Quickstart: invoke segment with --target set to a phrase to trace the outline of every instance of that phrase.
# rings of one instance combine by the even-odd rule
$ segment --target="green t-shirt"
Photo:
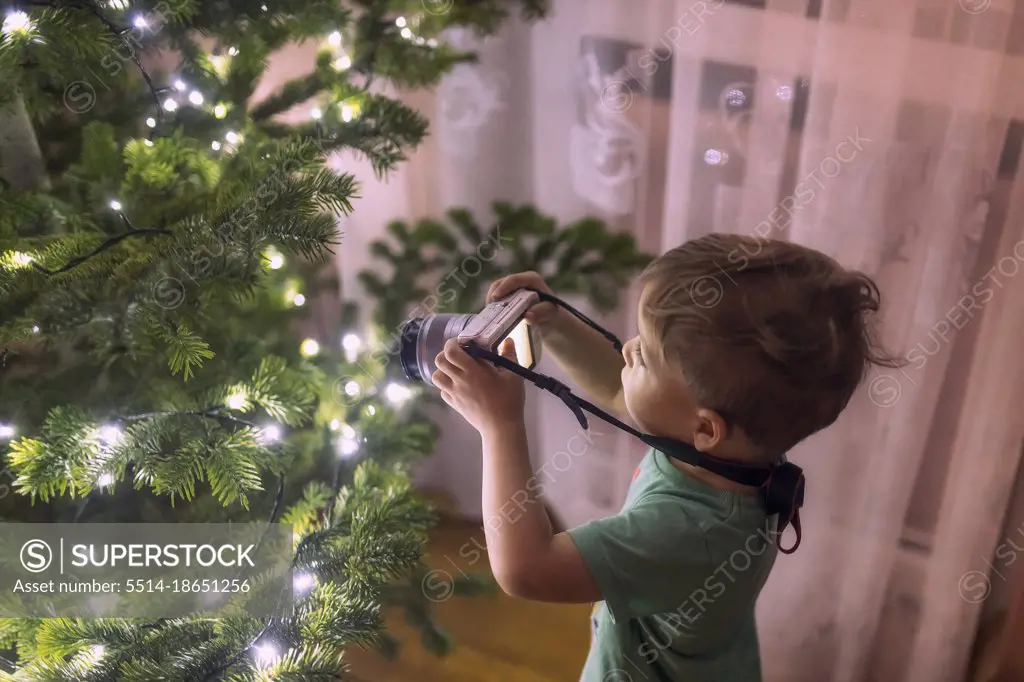
[[[753,606],[776,558],[775,517],[768,519],[757,495],[722,491],[676,469],[665,454],[651,450],[636,471],[622,510],[618,515],[590,522],[569,532],[605,598],[593,610],[591,647],[580,682],[760,682],[762,676]]]

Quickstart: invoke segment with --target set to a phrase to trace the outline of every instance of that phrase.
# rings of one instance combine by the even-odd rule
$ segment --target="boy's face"
[[[622,352],[626,364],[621,373],[624,399],[629,414],[641,429],[654,435],[672,437],[693,443],[695,432],[699,427],[698,406],[679,371],[665,362],[656,339],[644,316],[646,288],[638,305],[638,335],[625,343]]]

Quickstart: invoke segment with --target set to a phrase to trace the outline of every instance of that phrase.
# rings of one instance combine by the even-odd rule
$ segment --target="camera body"
[[[460,344],[469,343],[498,352],[499,343],[509,336],[515,327],[523,318],[527,310],[538,302],[539,298],[535,292],[526,290],[518,290],[506,298],[489,304],[479,313],[474,315],[467,326],[457,337]]]
[[[403,325],[400,344],[400,361],[408,379],[421,380],[432,386],[431,376],[436,369],[434,359],[449,339],[454,338],[461,344],[472,344],[498,353],[505,338],[513,338],[516,350],[516,362],[527,369],[535,368],[540,356],[540,340],[524,317],[528,309],[540,301],[536,292],[520,289],[503,299],[489,304],[478,314],[433,314],[423,318],[411,319]]]

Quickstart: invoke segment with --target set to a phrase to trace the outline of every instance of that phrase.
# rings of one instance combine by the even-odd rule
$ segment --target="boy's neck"
[[[735,492],[747,494],[753,494],[758,491],[758,487],[745,485],[730,480],[724,477],[704,469],[670,457],[669,459],[672,465],[684,474],[700,480],[717,489],[729,492]]]

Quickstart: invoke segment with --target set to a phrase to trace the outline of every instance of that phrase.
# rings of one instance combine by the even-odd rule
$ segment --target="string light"
[[[438,46],[438,42],[436,39],[430,38],[432,39],[427,40],[427,45],[432,48],[436,48]]]
[[[351,121],[354,115],[354,111],[352,107],[348,105],[342,105],[341,110],[341,117],[344,122],[348,122]]]
[[[146,119],[146,125],[151,128],[155,127],[157,123],[156,119],[152,117],[150,117]]]
[[[173,99],[168,98],[168,99],[164,101],[163,106],[164,109],[169,112],[174,112],[178,107],[178,103]]]
[[[267,642],[253,646],[253,652],[257,663],[264,667],[269,666],[270,663],[279,656],[278,648],[271,643]]]
[[[192,91],[189,96],[189,100],[193,105],[198,106],[204,102],[204,98],[202,94],[198,91]]]
[[[97,481],[97,487],[106,487],[115,484],[115,477],[111,474],[102,474]]]
[[[31,255],[21,252],[13,252],[10,257],[11,262],[16,267],[27,267],[34,259]]]
[[[260,443],[267,444],[281,441],[282,436],[280,427],[274,423],[260,427],[257,439]]]
[[[210,143],[213,150],[217,151],[221,149],[221,143],[218,141],[214,141]]]
[[[0,439],[4,440],[8,440],[14,437],[16,433],[16,430],[14,426],[9,424],[0,424]]]
[[[37,325],[34,325],[32,328],[33,333],[39,333],[40,329],[41,328]]]
[[[229,131],[225,136],[226,141],[231,144],[236,144],[242,137],[233,131]]]
[[[352,63],[351,59],[348,55],[344,55],[338,58],[334,61],[333,66],[336,70],[340,71],[344,71],[351,67]]]
[[[11,10],[7,15],[0,30],[3,34],[9,36],[16,33],[26,34],[34,28],[34,24],[27,13],[21,11]]]
[[[228,48],[228,55],[234,57],[232,56],[236,56],[240,53],[239,52],[238,48],[232,46]]]
[[[346,383],[344,387],[344,390],[347,396],[353,397],[357,396],[361,390],[359,383],[353,380]]]
[[[138,28],[143,29],[148,27],[148,23],[144,17],[138,14],[134,20],[134,25]]]
[[[347,439],[354,440],[356,436],[356,432],[354,428],[347,424],[343,424],[342,427],[342,434],[343,438]]]
[[[341,45],[342,39],[341,32],[335,31],[329,35],[328,39],[328,43],[332,46],[337,47]]]
[[[304,305],[306,299],[304,295],[298,292],[293,298],[293,303],[296,307],[300,307]]]
[[[310,114],[310,115],[314,120],[318,120],[322,118],[323,114],[322,110],[316,107],[312,108]]]
[[[340,455],[344,458],[348,458],[357,453],[359,449],[359,444],[355,439],[343,438],[341,441],[339,451]]]
[[[413,393],[411,389],[403,385],[392,382],[385,387],[385,397],[389,402],[397,407],[402,405],[412,397]]]
[[[372,405],[368,405],[366,408],[366,412],[368,416],[374,416],[376,413],[376,407]]]
[[[341,424],[338,419],[332,419],[329,424],[330,431],[336,431],[340,428]]]
[[[319,344],[315,339],[307,338],[300,344],[300,353],[306,357],[313,357],[319,354],[320,347]]]
[[[228,396],[225,402],[228,408],[235,410],[242,410],[247,406],[248,402],[246,394],[244,391],[239,390]]]
[[[174,84],[174,88],[179,91],[185,91],[188,85],[181,80],[177,79]]]
[[[406,39],[411,39],[413,34],[412,35],[412,31],[408,28],[403,28],[401,32],[401,36]]]
[[[227,112],[227,107],[223,104],[217,104],[214,109],[214,114],[217,119],[222,119],[226,116]]]
[[[106,4],[109,8],[117,10],[124,10],[128,8],[128,2],[125,0],[108,0]]]
[[[345,352],[346,361],[350,362],[354,362],[357,356],[358,352],[362,346],[362,341],[355,333],[349,333],[344,335],[342,342],[342,346]]]
[[[404,16],[397,17],[395,22],[397,27],[402,28],[406,27],[407,25],[407,21]]]
[[[102,443],[107,446],[112,446],[118,444],[123,437],[123,431],[115,425],[109,424],[110,425],[105,425],[98,429],[97,436]]]
[[[315,579],[313,575],[306,573],[297,573],[293,579],[293,587],[295,592],[303,592],[307,591],[315,585]]]
[[[144,142],[145,146],[150,147],[154,146],[154,144],[152,140],[146,139],[142,142]]]
[[[109,207],[113,210],[118,212],[122,210],[122,205],[119,201],[115,200],[111,200],[109,203]]]
[[[263,256],[267,259],[269,268],[273,270],[277,270],[284,266],[285,262],[284,256],[274,247],[270,247],[265,250]]]
[[[223,74],[227,68],[228,62],[227,56],[219,55],[211,55],[209,59],[215,71],[219,74]]]

